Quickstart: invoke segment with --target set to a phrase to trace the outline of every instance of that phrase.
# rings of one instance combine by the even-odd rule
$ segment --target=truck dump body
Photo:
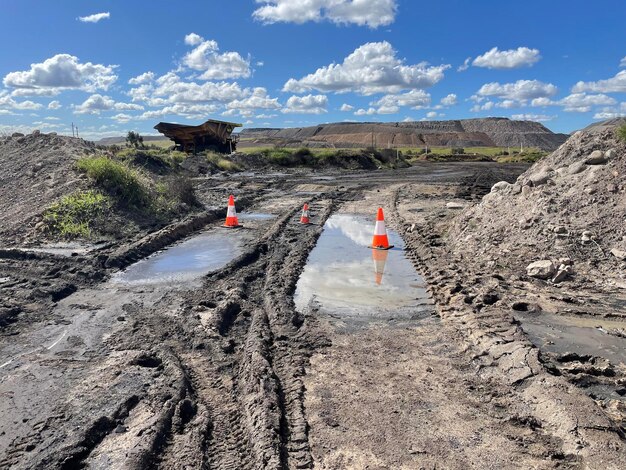
[[[195,126],[161,122],[154,127],[157,131],[174,141],[177,149],[189,153],[196,153],[205,150],[211,150],[223,153],[229,153],[235,150],[237,139],[231,134],[236,127],[242,127],[242,124],[223,121],[211,120],[207,120],[205,123]]]

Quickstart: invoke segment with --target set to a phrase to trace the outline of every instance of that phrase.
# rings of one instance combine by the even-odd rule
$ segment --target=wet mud
[[[197,181],[201,201],[224,200],[233,188],[237,189],[242,230],[223,232],[224,208],[210,206],[205,212],[125,243],[71,256],[0,250],[0,319],[0,363],[0,469],[141,468],[274,469],[321,468],[335,469],[384,468],[620,468],[625,450],[611,401],[600,405],[547,361],[512,318],[513,287],[487,273],[468,272],[446,253],[443,233],[457,209],[446,208],[446,202],[473,200],[490,183],[516,177],[525,167],[482,164],[424,164],[399,172],[363,172],[314,175],[276,174],[268,184],[262,174]],[[395,249],[385,259],[367,248],[377,206],[384,206]],[[311,225],[298,223],[303,203],[310,203]]]

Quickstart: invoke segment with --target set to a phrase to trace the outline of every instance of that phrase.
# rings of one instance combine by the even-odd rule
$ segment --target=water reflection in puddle
[[[243,212],[238,214],[238,218],[243,221],[248,220],[252,221],[253,220],[260,220],[260,221],[273,219],[276,218],[276,215],[267,213],[249,213]]]
[[[132,285],[188,282],[198,279],[207,273],[223,267],[241,253],[242,233],[234,231],[227,233],[227,228],[223,232],[203,233],[190,238],[161,252],[155,254],[132,265],[124,271],[113,276],[112,282]]]
[[[326,221],[324,230],[316,246],[310,255],[306,266],[298,282],[294,299],[297,308],[301,313],[311,306],[324,313],[346,317],[363,317],[408,319],[432,309],[422,280],[403,253],[404,242],[393,230],[388,233],[390,241],[397,248],[387,251],[373,250],[367,246],[371,243],[374,221],[361,216],[342,214],[335,214]]]
[[[543,350],[554,353],[561,354],[568,352],[575,352],[582,355],[588,355],[604,357],[614,364],[621,363],[626,363],[626,339],[610,332],[623,331],[626,325],[622,322],[598,319],[576,318],[542,313],[540,314],[516,314],[515,318],[520,321],[522,329],[526,332],[533,344]]]
[[[106,243],[88,244],[84,244],[72,242],[57,242],[36,247],[18,248],[21,251],[40,253],[45,253],[62,256],[70,257],[72,256],[83,255],[95,250],[102,248]]]

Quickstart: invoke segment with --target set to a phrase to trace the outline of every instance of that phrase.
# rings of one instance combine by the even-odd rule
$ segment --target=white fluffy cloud
[[[250,64],[250,58],[245,59],[237,52],[229,52],[219,53],[218,42],[211,40],[206,40],[195,33],[191,33],[185,37],[185,43],[195,47],[183,57],[182,63],[190,69],[197,71],[202,72],[199,78],[205,80],[219,80],[237,78],[247,78],[251,75]]]
[[[57,100],[54,100],[50,102],[49,103],[47,107],[47,108],[51,110],[56,110],[61,108],[62,107],[61,103]]]
[[[131,78],[128,82],[129,84],[134,85],[138,85],[151,82],[153,79],[154,81],[155,76],[153,72],[146,72],[138,76]]]
[[[472,63],[475,67],[482,67],[492,69],[513,69],[527,66],[531,66],[540,60],[540,51],[536,49],[532,49],[525,47],[520,47],[515,49],[500,51],[496,46],[485,53],[475,58]]]
[[[344,112],[348,112],[353,110],[354,108],[354,106],[345,103],[341,105],[340,111]]]
[[[139,102],[159,109],[147,111],[141,115],[139,119],[151,119],[167,115],[179,115],[191,118],[205,118],[210,114],[226,109],[222,114],[227,116],[240,115],[245,117],[252,116],[257,109],[279,109],[280,105],[277,98],[272,98],[267,94],[267,90],[261,87],[251,88],[243,88],[237,83],[207,81],[201,83],[183,80],[176,72],[170,72],[157,78],[152,76],[139,80],[140,84],[129,90],[128,94],[135,103]]]
[[[604,120],[617,118],[626,117],[626,112],[621,112],[614,110],[610,111],[601,111],[594,114],[593,119],[600,120]]]
[[[283,91],[297,93],[301,93],[313,90],[325,92],[354,92],[366,95],[377,93],[396,93],[406,89],[421,89],[429,87],[444,79],[444,72],[450,65],[430,66],[424,62],[413,65],[406,65],[404,60],[397,58],[396,52],[389,42],[366,43],[347,56],[341,64],[332,64],[318,69],[313,73],[299,79],[289,79],[283,87]]]
[[[110,17],[110,13],[108,12],[102,12],[104,13],[99,13],[81,17],[78,17],[78,20],[82,22],[92,23],[96,23],[104,19],[109,19]]]
[[[550,121],[556,118],[558,116],[552,116],[541,114],[515,114],[510,117],[515,120],[520,120],[540,122],[545,122]]]
[[[620,62],[620,67],[626,67],[626,56],[622,58]]]
[[[328,103],[328,98],[324,95],[312,95],[310,94],[305,96],[292,96],[287,100],[286,107],[281,111],[284,113],[296,113],[317,114],[321,114],[327,112],[326,108]]]
[[[378,107],[377,114],[392,114],[398,112],[400,107],[409,107],[416,110],[425,108],[429,106],[431,102],[431,95],[422,90],[412,90],[408,92],[400,94],[388,94],[376,101],[369,103],[373,106]]]
[[[457,99],[457,95],[455,94],[448,94],[447,96],[441,99],[440,104],[444,106],[451,106],[456,105],[458,101]]]
[[[473,106],[470,110],[472,112],[488,111],[494,108],[495,103],[491,101],[487,101],[481,104],[478,103]]]
[[[590,112],[593,106],[608,106],[616,104],[616,101],[612,98],[604,94],[588,95],[584,93],[574,93],[554,103],[563,107],[565,112]]]
[[[121,113],[118,114],[113,116],[110,118],[120,123],[126,123],[133,119],[133,116],[127,114]]]
[[[614,77],[605,80],[601,80],[594,82],[586,82],[580,81],[576,83],[572,89],[573,93],[587,92],[604,93],[626,93],[626,70],[618,72]]]
[[[470,63],[472,59],[473,58],[469,57],[465,59],[464,63],[457,68],[458,73],[459,72],[462,72],[468,69],[470,65]]]
[[[115,100],[108,96],[104,96],[99,94],[94,94],[89,97],[81,104],[73,107],[75,114],[98,114],[102,111],[119,110],[119,111],[126,110],[144,110],[143,106],[131,103],[125,103],[115,102]]]
[[[0,109],[6,111],[2,114],[9,114],[10,110],[27,111],[37,110],[42,108],[42,105],[28,100],[19,102],[15,100],[5,91],[0,91]]]
[[[237,111],[239,115],[246,117],[250,117],[254,115],[256,110],[261,109],[278,109],[282,106],[278,102],[278,98],[271,98],[267,93],[267,89],[260,87],[252,89],[252,94],[245,98],[234,100],[226,104],[227,110]]]
[[[203,42],[204,40],[201,36],[195,33],[191,33],[186,35],[184,40],[185,44],[192,46],[196,46]]]
[[[390,24],[394,21],[397,8],[397,0],[256,0],[261,6],[253,12],[253,17],[257,20],[267,24],[282,22],[295,23],[300,24],[311,21],[319,22],[325,20],[338,24],[353,24],[375,28]]]
[[[81,63],[77,57],[67,54],[58,54],[40,63],[31,64],[30,70],[11,72],[4,77],[3,82],[6,87],[21,90],[20,95],[53,95],[62,90],[71,89],[77,89],[89,92],[93,92],[97,90],[107,90],[118,78],[114,71],[117,66],[113,65],[92,64],[91,62]]]
[[[552,84],[543,82],[536,80],[519,80],[513,83],[509,83],[501,84],[497,82],[489,83],[482,86],[476,94],[480,97],[492,97],[504,99],[513,100],[522,104],[529,100],[545,97],[554,96],[558,90],[556,86]]]

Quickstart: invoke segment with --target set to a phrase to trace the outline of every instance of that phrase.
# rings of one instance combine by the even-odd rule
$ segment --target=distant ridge
[[[383,147],[456,146],[460,147],[493,146],[505,147],[510,146],[538,147],[544,150],[555,150],[570,136],[554,133],[538,122],[511,120],[507,118],[480,118],[473,119],[437,121],[401,122],[378,123],[374,122],[354,123],[347,122],[324,124],[316,126],[293,128],[247,128],[242,130],[240,134],[242,140],[240,146],[259,146],[274,143],[281,143],[287,145],[306,145],[314,147],[363,147],[372,145]]]

